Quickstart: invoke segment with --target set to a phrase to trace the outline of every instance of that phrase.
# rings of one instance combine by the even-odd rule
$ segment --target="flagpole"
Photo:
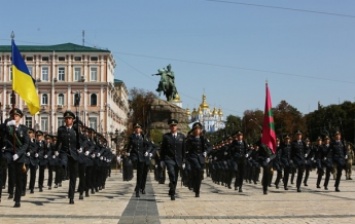
[[[10,102],[12,106],[12,109],[14,109],[16,104],[16,100],[15,93],[12,87],[12,92],[10,98]],[[12,47],[12,43],[15,37],[15,34],[13,30],[11,33],[11,45]],[[13,75],[13,71],[12,74],[12,83],[13,81],[13,77],[14,79]]]

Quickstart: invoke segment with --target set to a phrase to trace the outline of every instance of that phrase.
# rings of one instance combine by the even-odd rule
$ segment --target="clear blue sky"
[[[318,100],[324,105],[332,104],[348,100],[355,101],[355,1],[351,0],[247,0],[229,0],[231,1],[354,15],[354,17],[346,17],[261,7],[212,2],[201,0],[109,0],[102,1],[72,0],[53,1],[43,0],[29,1],[25,0],[17,1],[0,0],[1,9],[0,36],[0,44],[10,44],[10,32],[15,30],[17,44],[56,44],[70,42],[81,44],[81,31],[86,30],[86,46],[96,46],[111,50],[117,62],[116,78],[124,80],[128,88],[137,87],[154,91],[160,78],[149,76],[159,69],[171,63],[176,75],[176,83],[185,107],[197,107],[201,100],[201,96],[204,90],[210,106],[222,107],[226,115],[231,114],[241,115],[245,109],[263,109],[265,97],[264,82],[268,79],[274,105],[284,99],[304,113],[316,110]],[[274,73],[261,71],[274,71]],[[298,76],[284,75],[293,74]]]

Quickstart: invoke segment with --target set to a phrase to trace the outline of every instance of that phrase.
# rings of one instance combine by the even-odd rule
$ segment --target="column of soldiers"
[[[278,190],[281,181],[285,190],[289,190],[289,182],[291,176],[291,184],[293,184],[292,174],[297,177],[296,182],[296,186],[297,192],[302,192],[301,185],[308,186],[308,179],[311,171],[316,170],[318,177],[315,184],[317,188],[321,188],[322,177],[325,175],[323,186],[327,191],[331,175],[333,172],[335,181],[334,186],[336,192],[340,191],[339,187],[343,169],[346,171],[346,179],[351,181],[351,172],[354,153],[351,146],[342,140],[341,133],[338,131],[334,133],[333,138],[326,136],[317,138],[315,144],[311,144],[311,142],[308,138],[304,139],[302,132],[297,131],[294,136],[293,141],[290,135],[283,136],[283,141],[277,140],[277,148],[276,153],[273,153],[262,145],[259,140],[256,144],[250,145],[246,144],[243,140],[243,133],[238,132],[220,143],[215,145],[209,155],[209,169],[210,175],[214,183],[231,188],[232,179],[235,179],[234,189],[242,192],[243,181],[256,184],[258,183],[261,169],[263,170],[263,178],[262,182],[264,194],[267,194],[267,189],[272,185],[273,173],[275,170],[276,176],[274,184]]]
[[[35,191],[36,179],[39,192],[43,192],[46,185],[50,191],[54,183],[54,188],[61,187],[63,181],[69,180],[69,185],[68,196],[70,204],[74,204],[74,198],[75,192],[79,192],[79,200],[84,200],[84,194],[86,198],[105,188],[105,183],[108,176],[113,155],[107,144],[107,140],[93,129],[85,126],[79,119],[75,120],[75,114],[69,110],[64,113],[65,125],[59,127],[56,136],[38,131],[21,124],[23,113],[17,108],[10,110],[10,118],[6,119],[0,128],[0,142],[1,146],[0,157],[0,203],[2,190],[6,188],[6,182],[8,182],[8,199],[13,199],[15,203],[14,207],[21,207],[21,197],[26,196],[26,189],[28,189],[32,195]],[[47,169],[47,181],[45,184],[45,175]],[[78,178],[80,183],[75,184]]]

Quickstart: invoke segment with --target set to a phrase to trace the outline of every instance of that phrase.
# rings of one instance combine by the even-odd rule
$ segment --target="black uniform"
[[[79,156],[77,148],[78,147],[77,136],[77,131],[72,127],[62,126],[58,128],[58,137],[57,142],[55,147],[55,151],[59,151],[59,155],[62,167],[68,167],[69,173],[69,180],[70,178],[68,196],[71,202],[73,202],[74,198],[78,168],[78,158]]]
[[[331,144],[329,152],[328,157],[332,162],[333,165],[336,166],[337,172],[335,183],[335,187],[336,191],[340,191],[339,188],[340,181],[343,169],[344,169],[346,164],[345,157],[347,154],[346,146],[344,142],[342,141],[333,141]]]
[[[234,140],[231,146],[230,147],[230,152],[233,157],[234,161],[237,163],[238,169],[236,174],[235,187],[235,191],[239,186],[239,192],[242,192],[242,189],[245,171],[244,172],[245,166],[246,157],[248,157],[248,147],[247,143],[243,140],[244,141],[240,141]]]
[[[147,140],[146,140],[142,134],[138,135],[139,134],[132,134],[129,139],[128,150],[130,154],[130,158],[135,165],[136,163],[137,171],[137,181],[135,189],[136,195],[138,198],[139,196],[139,191],[141,191],[144,195],[145,191],[145,187],[148,171],[149,159],[146,155],[146,153],[150,153],[150,145]]]
[[[36,175],[38,167],[38,146],[36,143],[35,139],[31,139],[29,143],[29,146],[28,151],[30,154],[30,166],[29,164],[30,172],[30,179],[29,188],[31,193],[34,193],[34,189],[36,177]]]
[[[293,141],[291,145],[291,159],[298,170],[296,187],[298,192],[301,192],[301,189],[300,189],[303,177],[303,175],[305,167],[305,154],[308,154],[306,145],[304,141],[299,141],[295,140],[297,141]]]
[[[169,195],[170,195],[172,200],[176,199],[175,198],[175,192],[178,180],[179,171],[182,167],[182,165],[185,155],[185,136],[180,133],[166,133],[163,137],[161,149],[161,153],[160,155],[165,164],[166,165],[170,181],[169,187],[170,187],[169,191]]]
[[[44,178],[45,170],[48,164],[48,151],[45,143],[42,139],[41,141],[37,141],[38,150],[39,160],[39,176],[38,181],[39,191],[42,192],[43,190]]]
[[[293,165],[291,162],[291,144],[285,143],[283,143],[281,147],[280,157],[281,163],[283,167],[284,171],[283,179],[284,187],[285,190],[288,190],[288,186],[289,176]]]
[[[21,196],[23,183],[23,172],[22,168],[25,161],[26,151],[29,145],[29,137],[27,132],[28,130],[26,126],[21,124],[17,126],[10,124],[12,125],[7,125],[6,129],[5,138],[5,143],[4,148],[5,146],[4,156],[6,159],[9,166],[8,168],[9,174],[9,198],[12,198],[13,196],[14,187],[16,186],[15,196],[14,199],[15,203],[15,207],[19,207],[20,205]],[[19,157],[14,162],[13,157],[15,154]]]
[[[207,140],[203,136],[197,137],[193,136],[189,136],[186,141],[186,153],[187,169],[190,177],[189,180],[197,198],[200,194],[200,189],[203,173],[203,169],[205,162],[205,156],[203,155],[206,155],[208,151]]]

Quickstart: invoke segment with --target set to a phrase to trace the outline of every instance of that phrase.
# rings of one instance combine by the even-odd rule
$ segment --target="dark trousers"
[[[278,169],[277,172],[277,176],[275,182],[275,184],[278,188],[281,179],[282,177],[282,169]]]
[[[12,163],[12,169],[13,174],[12,179],[13,177],[13,182],[16,186],[15,193],[14,201],[18,203],[21,201],[22,188],[23,184],[23,174],[24,176],[22,169],[23,163],[18,163],[14,162],[16,163]],[[13,188],[14,186],[12,184],[12,192],[14,188]],[[10,179],[10,176],[9,177]]]
[[[0,170],[1,174],[2,182],[1,188],[4,188],[6,184],[7,177],[8,167],[6,161],[3,161],[3,164],[4,162],[1,172]]]
[[[296,186],[298,190],[301,186],[302,181],[304,172],[304,166],[300,165],[299,167],[298,165],[297,181]]]
[[[342,172],[344,168],[345,167],[341,164],[336,164],[337,166],[337,173],[335,181],[335,185],[334,185],[337,189],[339,186],[342,174]]]
[[[71,157],[68,157],[68,161],[69,179],[69,187],[68,196],[70,199],[74,199],[75,190],[76,186],[76,182],[78,170],[78,162]]]
[[[142,162],[137,161],[137,179],[135,191],[144,190],[145,188],[146,182],[148,171],[148,167],[144,161]]]
[[[30,169],[30,177],[29,188],[30,190],[34,190],[35,183],[37,170],[37,166],[30,165],[29,167]]]
[[[87,166],[86,169],[86,177],[85,175],[86,183],[86,187],[85,191],[87,191],[88,193],[89,189],[92,189],[93,188],[92,179],[93,166]]]
[[[169,193],[174,193],[175,195],[175,192],[178,180],[179,171],[179,167],[175,160],[165,160],[165,162],[167,169],[170,182],[170,186],[169,184],[170,190],[171,192]]]
[[[86,189],[86,165],[84,164],[79,164],[78,166],[79,182],[79,190],[81,196]]]
[[[39,174],[38,185],[41,190],[43,187],[44,180],[45,170],[46,166],[39,166]]]
[[[23,177],[22,184],[23,182],[22,187],[22,193],[25,194],[26,190],[27,183],[28,177],[28,175],[29,165],[26,165],[26,172],[23,173]]]
[[[9,164],[8,165],[8,191],[9,195],[13,195],[14,194],[15,180],[15,176],[18,176],[15,173],[15,163],[13,162]],[[20,177],[22,176],[20,175],[19,175]]]
[[[324,169],[322,167],[318,167],[320,168],[317,168],[317,175],[318,173],[317,180],[317,187],[320,186],[320,185],[322,178],[323,174],[324,176]]]
[[[236,174],[235,184],[235,188],[240,187],[238,188],[242,188],[245,172],[245,165],[244,158],[241,158],[237,160],[238,168],[238,170]]]
[[[55,168],[54,166],[48,165],[48,179],[47,186],[50,187],[52,186],[53,180],[53,172]]]
[[[266,192],[268,188],[270,181],[271,173],[272,175],[271,169],[271,165],[269,164],[265,166],[263,166],[263,174],[262,181],[263,191]]]
[[[290,166],[285,166],[284,169],[284,175],[283,179],[284,187],[287,188],[289,179],[290,172],[291,170]]]
[[[191,186],[196,194],[198,195],[200,192],[201,183],[202,181],[203,167],[200,163],[198,158],[191,158],[187,161],[189,161],[191,168],[188,172],[189,172],[189,177],[190,175],[189,181],[191,181]]]
[[[55,184],[57,185],[61,184],[63,179],[64,173],[64,168],[61,166],[56,166],[55,169]]]
[[[328,187],[329,182],[330,178],[330,176],[332,168],[328,167],[326,167],[326,171],[325,174],[326,174],[324,183],[324,187]]]
[[[91,189],[93,190],[98,187],[97,180],[99,166],[95,165],[94,165],[92,169],[92,173],[91,184]]]
[[[305,183],[303,184],[307,184],[309,178],[310,170],[311,172],[311,167],[307,166],[305,169],[305,177],[303,182]]]

